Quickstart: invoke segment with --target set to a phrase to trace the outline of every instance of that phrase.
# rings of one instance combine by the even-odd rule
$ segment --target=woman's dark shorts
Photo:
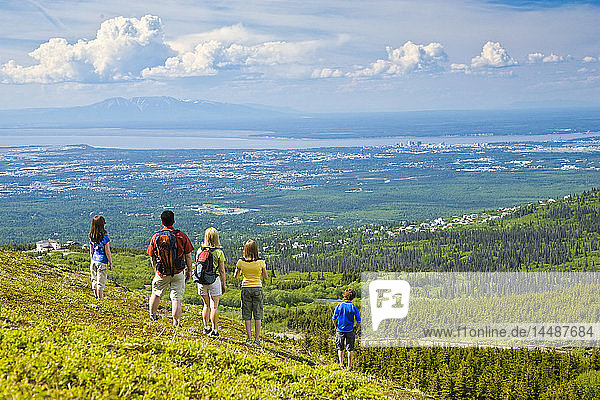
[[[354,351],[355,347],[355,331],[345,332],[336,331],[335,342],[335,346],[337,350],[344,350],[344,344],[347,351]]]
[[[263,320],[263,292],[262,287],[242,287],[241,292],[241,298],[242,320]]]

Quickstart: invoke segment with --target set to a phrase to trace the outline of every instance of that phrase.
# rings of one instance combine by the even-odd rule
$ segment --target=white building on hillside
[[[57,241],[52,239],[48,239],[46,240],[41,240],[37,242],[36,243],[36,251],[41,252],[57,250],[61,249],[60,243]]]

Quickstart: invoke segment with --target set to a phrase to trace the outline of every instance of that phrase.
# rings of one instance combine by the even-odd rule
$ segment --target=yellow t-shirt
[[[263,268],[267,268],[264,260],[246,261],[243,259],[239,259],[236,266],[241,272],[243,276],[242,287],[262,287],[261,275]]]

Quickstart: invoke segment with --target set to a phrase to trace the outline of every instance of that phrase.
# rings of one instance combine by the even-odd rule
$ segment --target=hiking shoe
[[[159,320],[159,316],[156,314],[150,314],[150,319],[151,321],[155,321]]]
[[[245,344],[252,345],[253,341],[251,338],[247,338],[245,342],[247,343]]]
[[[218,337],[219,335],[217,331],[213,330],[211,330],[211,331],[208,335],[211,337]]]
[[[260,346],[260,341],[259,339],[255,339],[254,341],[254,345],[256,346]]]
[[[208,335],[212,332],[212,328],[210,327],[204,327],[204,333]]]
[[[183,327],[181,322],[174,322],[173,325],[175,327],[183,328],[181,327]]]

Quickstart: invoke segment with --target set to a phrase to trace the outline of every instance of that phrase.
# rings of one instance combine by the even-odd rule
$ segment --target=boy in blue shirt
[[[358,308],[351,302],[356,296],[355,291],[350,287],[343,292],[344,302],[338,304],[334,310],[333,317],[336,327],[335,345],[338,352],[338,356],[341,368],[344,368],[344,358],[343,356],[344,344],[348,353],[348,371],[352,370],[352,364],[354,351],[355,337],[354,327],[355,329],[355,319],[358,326],[361,322],[361,319]]]

